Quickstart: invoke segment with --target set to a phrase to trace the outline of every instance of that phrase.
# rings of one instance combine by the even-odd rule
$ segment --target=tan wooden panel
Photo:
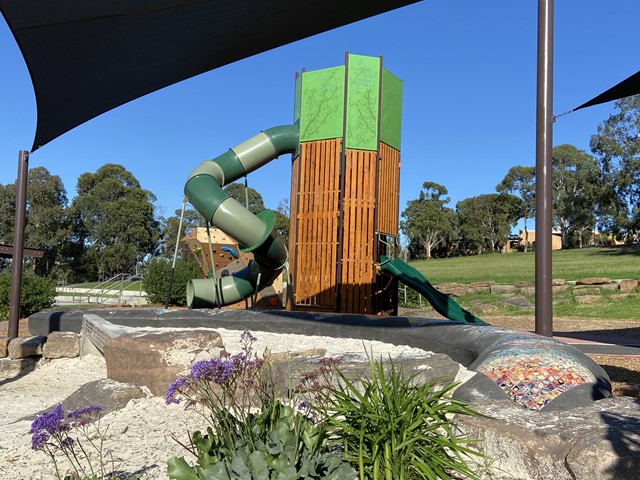
[[[295,215],[297,224],[295,262],[296,260],[295,297],[296,307],[305,306],[335,309],[336,263],[337,220],[338,214],[338,180],[340,152],[340,138],[313,142],[304,142],[301,149],[300,181],[298,187],[299,204]]]
[[[372,313],[371,300],[373,277],[373,247],[375,238],[374,231],[376,152],[360,150],[348,150],[345,167],[344,212],[344,235],[342,241],[342,273],[341,277],[340,306],[341,311],[352,313]]]
[[[381,142],[380,147],[380,162],[378,220],[378,231],[384,233],[395,236],[398,236],[399,206],[399,191],[400,155],[399,151]]]

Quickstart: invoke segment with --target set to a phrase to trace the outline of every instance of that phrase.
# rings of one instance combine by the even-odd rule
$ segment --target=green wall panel
[[[377,150],[378,128],[379,84],[380,58],[355,55],[349,55],[348,59],[347,100],[347,123],[345,144],[347,148],[373,150]]]
[[[381,141],[398,150],[401,150],[401,134],[402,112],[402,81],[383,67],[382,78],[382,95],[381,122],[380,126],[381,130]]]
[[[300,112],[300,142],[343,137],[344,97],[344,84],[345,66],[340,66],[327,69],[302,73],[301,78],[302,90]]]

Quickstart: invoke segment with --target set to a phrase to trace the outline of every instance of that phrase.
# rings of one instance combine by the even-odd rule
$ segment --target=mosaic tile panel
[[[476,370],[486,375],[499,386],[515,402],[528,409],[535,410],[541,410],[551,401],[563,393],[580,384],[595,382],[595,377],[588,368],[572,355],[564,352],[538,348],[513,348],[499,351],[490,355]]]

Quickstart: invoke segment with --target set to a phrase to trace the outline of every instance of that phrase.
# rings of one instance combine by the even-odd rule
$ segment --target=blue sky
[[[424,181],[433,181],[448,187],[452,207],[464,198],[492,192],[512,165],[535,165],[535,139],[537,0],[426,0],[420,3],[328,32],[235,63],[158,91],[107,113],[52,141],[30,156],[30,167],[43,166],[63,180],[70,200],[75,194],[77,176],[110,162],[122,164],[156,195],[158,212],[168,217],[182,205],[184,183],[190,171],[203,160],[213,158],[266,128],[292,122],[295,73],[304,69],[315,70],[344,64],[344,52],[383,57],[385,67],[404,81],[401,187],[401,212],[409,200],[416,198]],[[640,3],[636,0],[564,0],[555,2],[554,113],[568,111],[639,70],[637,20],[640,16]],[[16,181],[18,150],[30,148],[35,130],[36,113],[35,98],[24,62],[4,21],[0,20],[0,184]],[[613,112],[613,103],[582,110],[560,118],[554,126],[554,145],[570,143],[585,151],[598,125]],[[268,208],[276,208],[279,202],[290,195],[290,156],[284,156],[249,176],[249,185],[261,193]]]

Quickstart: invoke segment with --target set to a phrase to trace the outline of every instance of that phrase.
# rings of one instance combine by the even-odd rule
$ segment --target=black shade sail
[[[174,83],[227,64],[306,37],[419,1],[414,0],[84,0],[0,0],[0,9],[15,37],[29,69],[37,102],[37,126],[32,151],[73,128],[113,108]]]
[[[639,71],[611,88],[574,109],[573,111],[592,106],[616,100],[633,95],[640,94],[640,71]]]

